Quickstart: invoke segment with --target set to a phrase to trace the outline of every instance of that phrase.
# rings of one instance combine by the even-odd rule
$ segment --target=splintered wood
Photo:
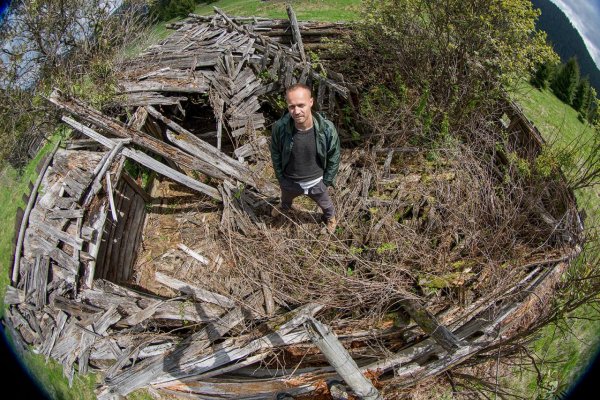
[[[173,35],[119,66],[118,89],[131,120],[124,123],[56,90],[48,99],[64,112],[63,121],[81,135],[69,140],[67,150],[58,149],[45,161],[20,222],[11,281],[6,293],[6,327],[20,351],[31,345],[36,351],[61,363],[70,384],[76,373],[98,372],[98,399],[112,399],[145,387],[157,393],[183,397],[231,399],[268,399],[284,393],[299,399],[329,393],[327,382],[342,380],[341,390],[366,399],[389,398],[386,385],[392,376],[404,378],[403,387],[444,371],[506,340],[506,335],[518,331],[526,308],[541,297],[535,291],[552,284],[581,249],[576,239],[549,258],[528,261],[523,268],[510,272],[514,285],[501,293],[488,289],[485,273],[478,277],[480,294],[458,304],[422,303],[406,295],[377,310],[394,313],[393,319],[375,315],[356,321],[352,317],[364,311],[361,307],[336,307],[339,297],[357,304],[370,295],[384,303],[388,292],[402,293],[402,286],[390,288],[391,274],[420,286],[432,271],[415,278],[390,262],[369,264],[363,279],[356,268],[360,251],[350,233],[336,237],[320,233],[318,216],[302,206],[293,216],[270,217],[279,191],[270,167],[268,129],[272,119],[261,105],[296,82],[318,86],[315,108],[332,116],[351,93],[340,74],[315,72],[304,50],[317,50],[325,45],[324,36],[337,37],[347,28],[339,24],[298,22],[289,6],[290,21],[229,17],[218,9],[212,18],[194,15],[174,25]],[[357,222],[340,224],[348,229],[365,228],[355,235],[366,243],[392,231],[409,233],[421,228],[426,212],[435,217],[428,185],[453,181],[453,174],[418,170],[395,162],[400,154],[418,154],[413,148],[344,151],[334,200],[340,213]],[[127,171],[131,165],[144,167],[160,177],[149,194]],[[190,104],[204,109],[202,132],[195,132],[185,115]],[[305,287],[348,289],[315,300],[303,295]],[[458,263],[447,281],[462,282],[472,275],[469,267]],[[384,282],[375,282],[372,271],[381,264],[393,269]],[[512,129],[529,129],[520,114],[509,107]],[[301,235],[289,238],[285,229],[304,217]],[[567,219],[577,219],[572,197],[566,196]],[[305,280],[302,273],[321,268],[328,274]],[[384,242],[372,253],[384,253],[396,244]],[[541,205],[533,205],[551,223],[557,223]]]

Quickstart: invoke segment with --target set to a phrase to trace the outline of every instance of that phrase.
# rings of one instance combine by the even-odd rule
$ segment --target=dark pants
[[[311,198],[323,211],[323,218],[327,220],[331,219],[335,214],[334,206],[328,193],[327,188],[321,180],[319,183],[308,190],[307,196]],[[282,210],[286,211],[290,209],[295,198],[304,194],[304,191],[299,184],[289,179],[284,178],[280,181],[281,195],[281,206]]]

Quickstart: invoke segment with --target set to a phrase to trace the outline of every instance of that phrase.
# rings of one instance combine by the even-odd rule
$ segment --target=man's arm
[[[332,186],[336,176],[338,172],[340,160],[340,152],[341,154],[339,137],[335,128],[332,123],[330,123],[331,133],[331,137],[329,143],[329,147],[327,150],[327,157],[326,168],[324,172],[323,181],[326,186]]]
[[[282,163],[282,157],[281,150],[279,129],[277,124],[274,124],[272,130],[271,137],[270,150],[273,168],[275,172],[276,177],[280,182],[283,176]]]

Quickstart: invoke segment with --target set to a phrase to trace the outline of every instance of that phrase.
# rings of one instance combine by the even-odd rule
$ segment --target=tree
[[[530,82],[536,87],[540,89],[546,89],[551,78],[554,70],[553,66],[546,62],[539,64],[531,78]]]
[[[574,57],[559,69],[552,82],[551,87],[555,95],[564,102],[572,106],[579,79],[579,67],[576,58]]]
[[[151,13],[157,18],[162,21],[166,21],[178,17],[183,18],[194,11],[197,4],[202,1],[197,0],[155,0],[151,2]],[[203,1],[206,3],[211,3],[216,0]]]
[[[498,98],[502,96],[507,86],[533,71],[536,65],[558,62],[558,58],[546,41],[546,33],[536,30],[535,23],[538,14],[529,0],[473,0],[469,1],[451,0],[436,2],[429,0],[372,0],[364,2],[365,15],[354,31],[349,44],[341,53],[346,55],[338,67],[358,82],[363,93],[370,93],[375,86],[382,84],[391,91],[396,91],[400,81],[416,99],[406,99],[405,104],[425,104],[418,108],[423,126],[437,126],[439,130],[471,123],[473,113],[490,112]],[[414,116],[407,113],[402,122],[404,132],[408,130]],[[388,120],[400,112],[391,110]]]
[[[118,9],[115,2],[103,0],[41,0],[31,1],[17,0],[12,2],[0,32],[0,88],[0,161],[7,160],[17,166],[27,159],[30,144],[39,142],[37,138],[51,133],[54,129],[53,114],[42,97],[54,86],[59,86],[70,91],[77,88],[87,74],[93,84],[82,91],[90,95],[94,93],[94,87],[109,87],[111,60],[117,49],[143,34],[144,14],[145,0],[126,0]]]
[[[576,89],[572,104],[573,108],[581,114],[583,118],[587,118],[587,114],[588,114],[591,103],[591,88],[588,78],[583,78],[585,79],[581,79]]]

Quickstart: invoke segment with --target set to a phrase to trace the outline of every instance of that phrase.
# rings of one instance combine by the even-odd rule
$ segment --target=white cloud
[[[599,69],[600,67],[600,3],[590,0],[550,0],[560,8],[567,16],[573,25],[578,31],[582,37],[589,52]]]

